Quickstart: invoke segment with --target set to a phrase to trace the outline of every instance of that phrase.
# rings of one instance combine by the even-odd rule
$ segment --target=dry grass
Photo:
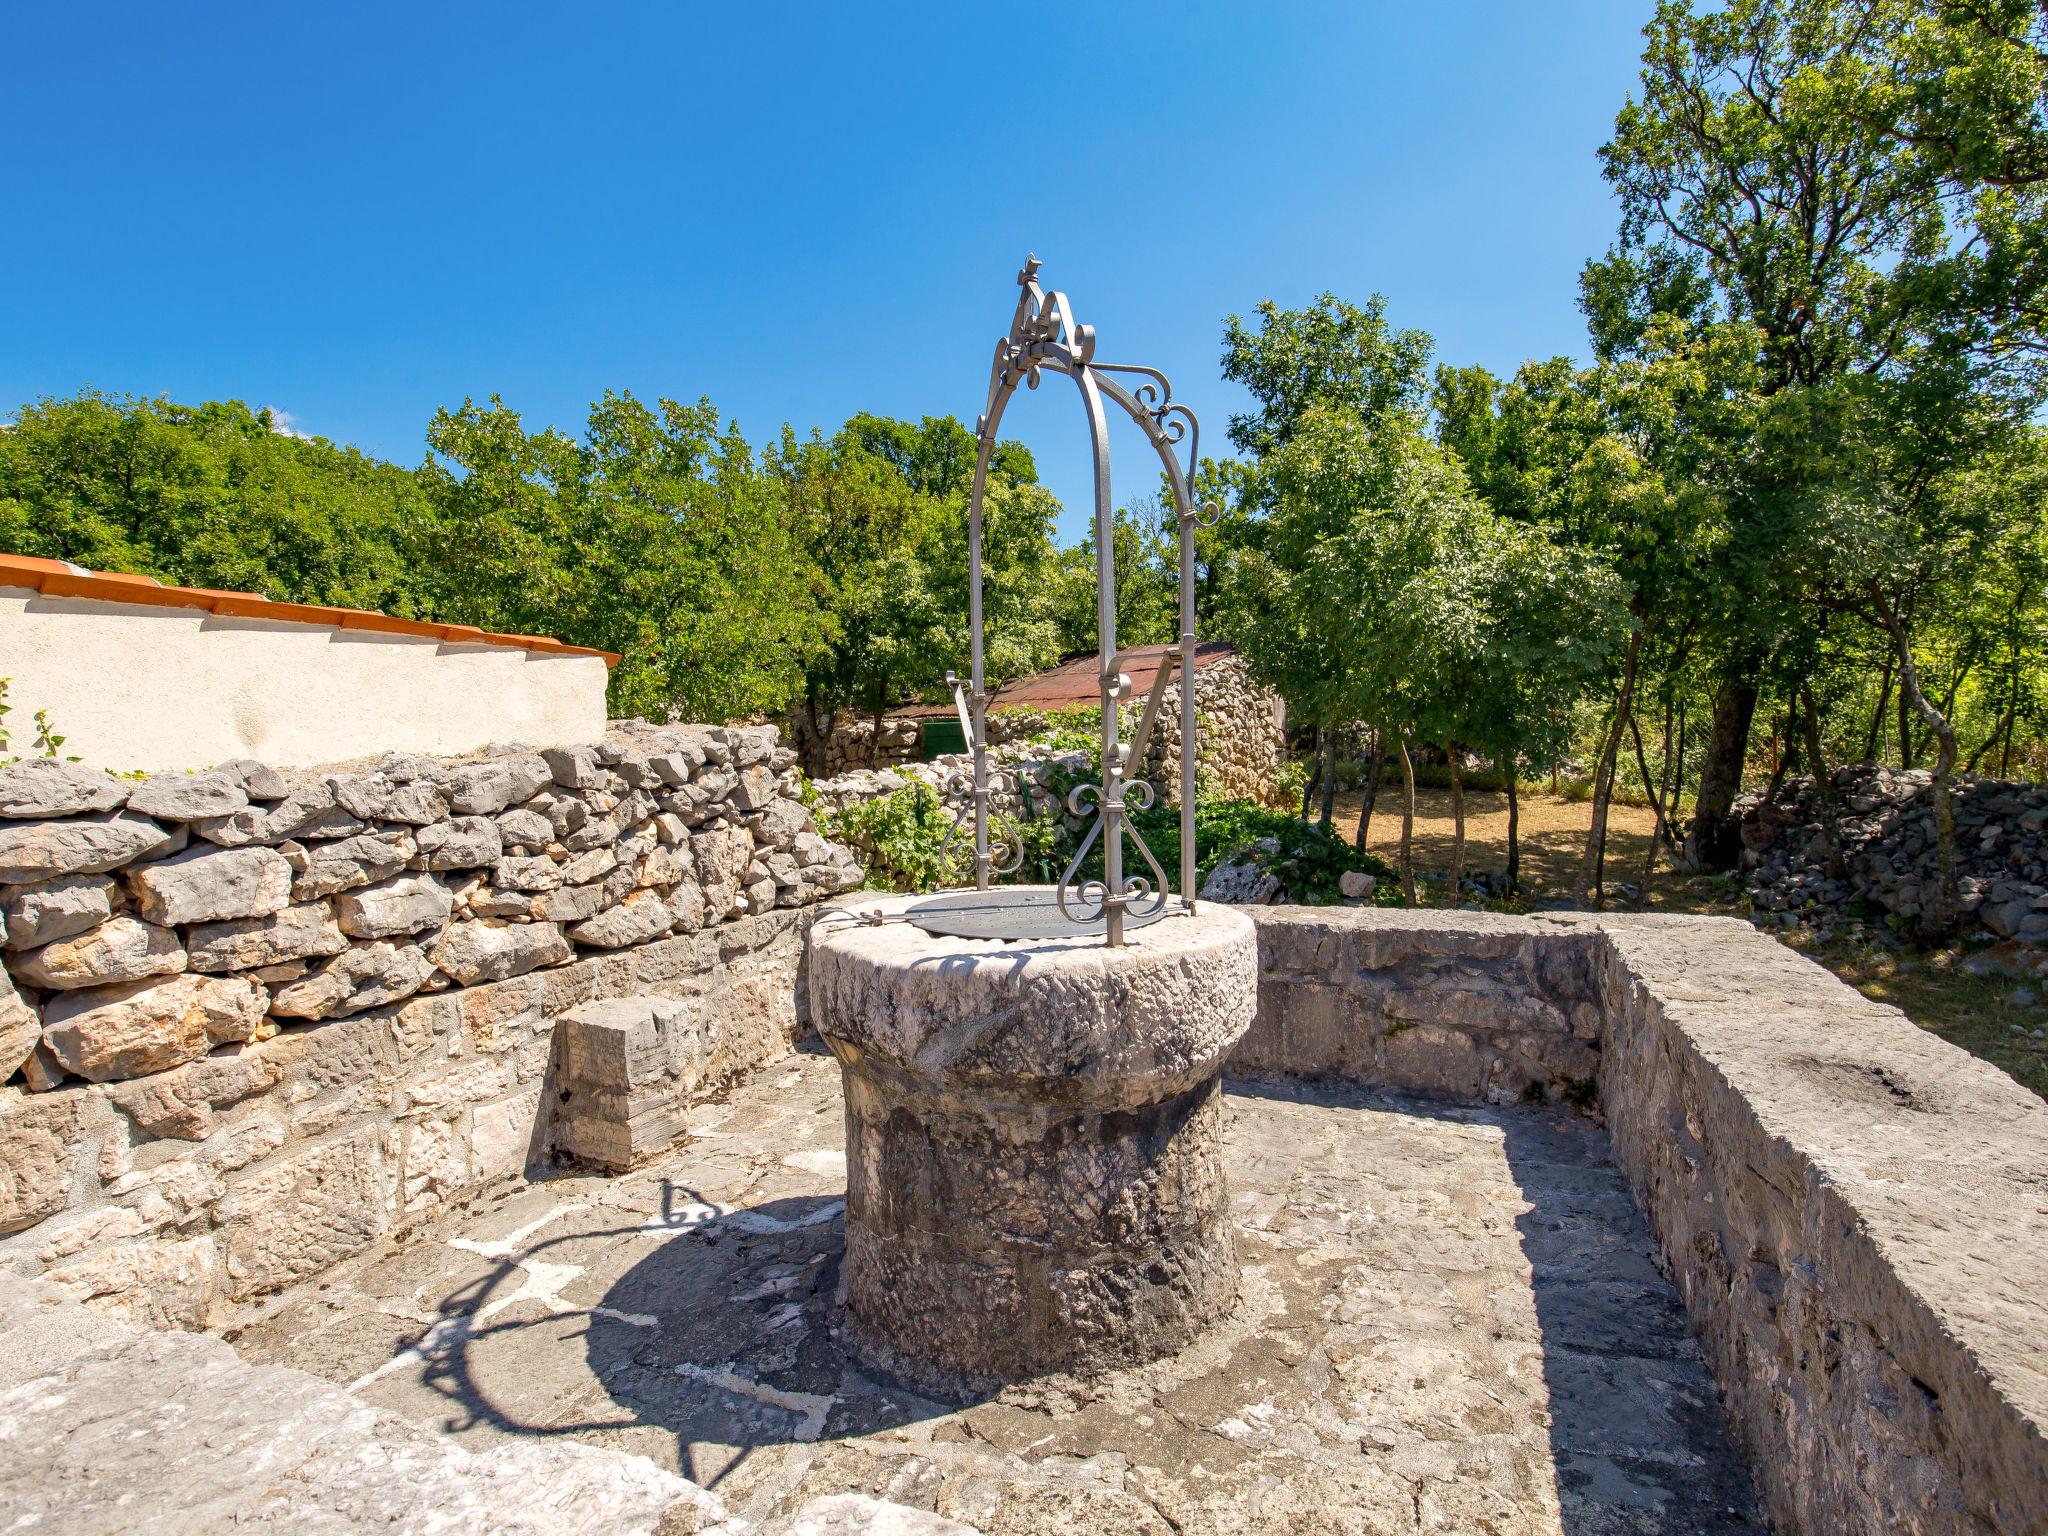
[[[2021,984],[2013,979],[1973,977],[1958,968],[1959,951],[1920,952],[1841,939],[1817,943],[1800,931],[1769,930],[1867,996],[1899,1008],[1920,1026],[1990,1062],[2048,1099],[2048,1043],[2032,1033],[2048,1024],[2048,1007],[2010,1001]],[[1622,903],[1615,894],[1619,884],[1641,885],[1654,819],[1649,809],[1617,804],[1610,811],[1605,881],[1611,910],[1651,910],[1746,916],[1748,911],[1732,880],[1690,877],[1660,852],[1657,873],[1639,903]],[[1591,811],[1590,804],[1525,792],[1521,798],[1519,821],[1524,899],[1567,895],[1583,858]],[[1466,793],[1467,870],[1476,871],[1506,865],[1506,797],[1494,791]],[[1415,857],[1418,870],[1447,870],[1454,838],[1450,791],[1426,788],[1417,790]],[[1394,863],[1399,848],[1401,791],[1396,784],[1382,790],[1371,824],[1368,850]],[[1362,796],[1339,795],[1335,827],[1348,838],[1355,836]],[[2048,992],[2048,985],[2032,983],[2034,993]]]
[[[1583,857],[1591,811],[1590,805],[1524,791],[1520,796],[1518,823],[1522,883],[1530,895],[1562,895],[1569,891]],[[1507,838],[1506,795],[1491,791],[1466,792],[1466,866],[1469,871],[1505,867]],[[1607,884],[1641,880],[1655,817],[1649,809],[1617,804],[1610,808],[1606,866]],[[1447,870],[1455,837],[1451,793],[1448,789],[1418,788],[1414,831],[1416,864],[1421,869]],[[1370,827],[1367,850],[1394,863],[1399,847],[1402,793],[1398,785],[1382,788]],[[1337,796],[1336,829],[1348,839],[1354,838],[1364,798],[1356,792]]]

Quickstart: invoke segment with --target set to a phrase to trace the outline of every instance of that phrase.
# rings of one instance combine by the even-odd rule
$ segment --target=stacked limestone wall
[[[853,857],[817,834],[772,729],[655,728],[633,721],[595,745],[449,761],[393,756],[365,768],[284,775],[249,761],[133,782],[46,759],[0,769],[0,903],[6,979],[0,986],[0,1185],[0,1263],[57,1277],[148,1322],[201,1323],[347,1256],[399,1222],[524,1165],[544,1151],[551,1020],[592,998],[654,993],[692,1003],[705,1088],[783,1052],[797,1031],[804,908],[860,879]]]
[[[1197,784],[1200,799],[1268,801],[1272,796],[1286,746],[1279,695],[1255,682],[1243,658],[1233,653],[1198,669],[1195,694],[1198,719]],[[1159,787],[1167,804],[1179,803],[1180,726],[1178,677],[1166,690],[1152,740],[1148,744],[1143,776]]]

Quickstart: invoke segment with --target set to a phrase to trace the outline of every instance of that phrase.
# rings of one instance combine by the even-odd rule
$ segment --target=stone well
[[[1174,1353],[1234,1305],[1238,1276],[1220,1160],[1220,1071],[1256,1010],[1256,944],[1252,922],[1232,909],[1210,905],[1134,930],[1120,949],[1091,936],[1015,941],[935,936],[900,920],[912,897],[861,903],[891,922],[829,916],[811,936],[810,983],[814,1021],[843,1068],[847,1127],[846,1292],[852,1339],[884,1371],[949,1396],[1056,1371],[1092,1374]]]

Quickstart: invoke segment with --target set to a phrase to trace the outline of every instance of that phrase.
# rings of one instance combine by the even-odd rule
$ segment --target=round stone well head
[[[954,1397],[1053,1372],[1091,1375],[1173,1354],[1234,1305],[1238,1276],[1220,1160],[1222,1065],[1253,1019],[1256,990],[1255,930],[1242,912],[1209,904],[1132,930],[1121,948],[1089,935],[997,940],[927,932],[904,919],[918,898],[871,898],[821,918],[812,930],[809,981],[813,1018],[843,1069],[847,1124],[846,1293],[852,1342],[879,1368],[926,1391]]]

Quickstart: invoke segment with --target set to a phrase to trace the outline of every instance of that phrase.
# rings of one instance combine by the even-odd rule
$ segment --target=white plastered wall
[[[218,616],[205,610],[45,596],[31,589],[0,587],[0,676],[9,677],[11,754],[32,752],[34,711],[44,708],[65,740],[62,754],[117,771],[198,768],[244,756],[277,766],[313,766],[392,750],[455,756],[494,742],[543,746],[595,742],[604,732],[607,667],[598,656],[553,654],[504,645],[442,643],[433,639],[294,622]]]

